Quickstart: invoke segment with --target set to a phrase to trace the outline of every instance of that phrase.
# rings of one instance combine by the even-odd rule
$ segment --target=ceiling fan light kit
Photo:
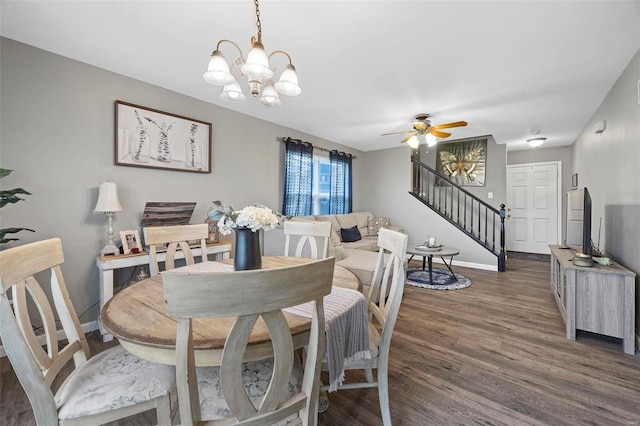
[[[242,74],[247,77],[247,81],[252,96],[259,99],[261,104],[271,107],[280,106],[282,102],[279,95],[294,96],[300,95],[302,90],[299,85],[296,70],[288,53],[281,50],[276,50],[267,56],[262,43],[262,33],[258,0],[254,0],[257,35],[251,38],[251,49],[245,61],[242,51],[238,45],[232,41],[224,39],[219,41],[210,58],[207,70],[203,75],[204,80],[211,84],[218,86],[223,86],[223,90],[219,97],[223,100],[229,102],[239,102],[244,101],[246,97],[238,81],[231,71],[235,67],[240,69]],[[274,71],[269,62],[276,53],[287,57],[288,63],[281,74],[279,80],[274,83],[272,79]],[[231,68],[220,49],[223,43],[231,44],[239,51],[240,56],[231,62]]]

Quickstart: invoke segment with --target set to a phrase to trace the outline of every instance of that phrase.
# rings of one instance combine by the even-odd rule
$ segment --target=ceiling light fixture
[[[532,138],[527,140],[527,141],[531,147],[538,147],[542,145],[546,140],[546,138],[542,137],[538,137],[536,138]]]
[[[437,141],[435,136],[429,133],[423,132],[422,131],[417,134],[412,135],[407,141],[408,146],[413,149],[417,149],[421,144],[426,144],[429,148],[437,144]]]
[[[545,137],[538,136],[542,132],[539,130],[531,130],[530,133],[532,137],[532,138],[526,140],[526,141],[530,146],[535,148],[540,146],[546,141]]]
[[[246,99],[242,89],[220,49],[221,45],[226,42],[236,47],[240,53],[240,57],[236,58],[230,65],[240,68],[242,75],[246,76],[250,91],[254,98],[258,98],[263,105],[272,107],[282,105],[279,94],[290,96],[298,96],[301,92],[296,71],[289,54],[281,50],[276,50],[267,57],[262,42],[262,32],[258,0],[254,0],[257,35],[251,38],[251,49],[246,60],[239,46],[232,41],[224,39],[218,42],[216,50],[212,52],[207,71],[203,75],[204,80],[214,85],[223,86],[223,91],[219,98],[229,102],[240,102]],[[279,53],[287,57],[288,63],[282,72],[278,81],[274,83],[272,79],[275,68],[271,68],[270,61],[271,57]]]
[[[412,135],[407,141],[408,146],[413,149],[417,149],[418,148],[420,143],[419,139],[417,135]]]

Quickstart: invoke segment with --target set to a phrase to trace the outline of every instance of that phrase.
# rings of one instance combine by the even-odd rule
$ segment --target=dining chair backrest
[[[37,424],[51,424],[57,421],[57,407],[50,386],[62,368],[73,359],[77,368],[86,362],[89,357],[89,348],[68,294],[60,266],[64,261],[61,240],[55,238],[0,251],[0,333],[5,351],[31,403]],[[43,289],[33,275],[45,271],[50,271],[51,296],[69,343],[61,352],[59,348],[54,311]],[[27,293],[37,307],[44,334],[46,349],[38,342],[29,312]],[[11,288],[13,310],[7,294]]]
[[[158,423],[164,425],[170,424],[170,393],[175,387],[175,374],[165,366],[141,360],[131,355],[128,359],[122,346],[112,347],[91,358],[87,342],[69,295],[61,269],[64,260],[61,239],[53,238],[0,251],[0,337],[9,360],[31,404],[37,425],[55,425],[66,421],[70,424],[94,425],[106,423],[154,408],[158,409]],[[139,399],[137,397],[148,389],[143,386],[138,390],[119,388],[125,373],[127,384],[140,386],[139,376],[155,376],[148,383],[153,382],[154,391]],[[50,301],[35,276],[50,278],[49,290],[53,305]],[[67,344],[61,347],[56,327],[56,316],[61,324]],[[65,371],[64,381],[53,394],[52,386],[61,371]],[[34,326],[43,330],[42,336],[36,336]],[[66,366],[72,362],[74,367],[71,371]],[[29,309],[32,302],[37,309]],[[126,362],[118,363],[127,358]]]
[[[163,282],[168,315],[177,318],[176,359],[176,372],[181,421],[185,424],[196,424],[202,420],[199,393],[197,385],[192,333],[197,331],[198,323],[191,319],[211,317],[236,317],[234,324],[227,337],[220,364],[220,376],[224,398],[236,421],[252,420],[256,424],[274,424],[293,414],[298,414],[302,424],[316,424],[319,375],[324,347],[324,320],[323,297],[330,294],[334,268],[334,258],[329,258],[289,267],[222,273],[185,273],[178,270],[163,273]],[[257,407],[250,401],[243,384],[243,358],[250,333],[260,316],[271,334],[274,363],[274,368],[265,396]],[[291,331],[281,309],[312,301],[314,308],[302,385],[298,393],[284,402],[294,362],[294,347]]]
[[[367,297],[367,302],[370,320],[376,319],[382,329],[379,356],[388,355],[392,333],[397,317],[404,290],[406,269],[406,255],[408,240],[408,235],[381,227],[378,234],[378,241],[379,251],[377,263]],[[388,297],[379,297],[386,294]]]
[[[331,222],[292,221],[284,221],[285,248],[284,256],[290,256],[291,236],[299,236],[295,251],[294,256],[303,258],[303,254],[307,249],[312,259],[319,259],[328,257],[329,238],[331,234]],[[321,242],[323,248],[319,250],[318,242]]]
[[[189,244],[192,241],[197,241],[198,246],[201,250],[202,254],[201,258],[203,263],[207,261],[206,242],[209,235],[208,223],[201,224],[167,226],[147,227],[143,228],[143,232],[145,244],[149,246],[149,261],[150,275],[155,277],[159,272],[158,251],[166,249],[165,266],[165,270],[170,270],[175,268],[176,255],[180,250],[183,253],[186,264],[190,265],[195,263],[195,257]]]

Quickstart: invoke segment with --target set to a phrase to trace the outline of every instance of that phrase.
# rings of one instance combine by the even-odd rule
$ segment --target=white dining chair
[[[195,257],[189,244],[190,240],[196,242],[202,253],[201,261],[205,262],[208,260],[206,248],[206,241],[209,236],[209,228],[207,223],[200,224],[147,227],[143,228],[143,232],[145,245],[149,245],[149,261],[150,275],[155,276],[160,272],[158,259],[157,255],[159,250],[166,250],[165,265],[165,270],[170,270],[175,268],[176,255],[180,250],[184,254],[185,264],[190,265],[195,263]]]
[[[215,420],[224,425],[242,422],[253,425],[268,425],[295,419],[295,424],[316,425],[320,367],[324,346],[324,316],[323,297],[331,292],[335,259],[329,258],[299,265],[279,268],[233,272],[185,273],[178,270],[164,272],[162,276],[168,315],[177,318],[176,356],[176,370],[181,422],[186,425],[201,424],[206,420]],[[226,339],[219,367],[204,367],[196,369],[193,345],[193,335],[202,324],[199,320],[208,317],[235,317],[235,322]],[[281,310],[307,302],[314,304],[309,341],[300,342],[309,346],[303,369],[295,350],[290,328]],[[265,356],[270,358],[242,363],[250,334],[259,317],[266,325],[271,336],[271,345]]]
[[[61,240],[54,238],[0,251],[0,337],[9,360],[31,404],[36,424],[41,425],[100,425],[152,409],[156,409],[158,425],[171,425],[171,399],[175,394],[175,371],[173,367],[147,361],[129,353],[120,344],[92,357],[78,318],[71,302],[61,269],[64,259]],[[51,305],[36,276],[50,275],[50,294],[53,301]],[[59,341],[55,315],[60,321],[67,343]],[[60,373],[67,364],[73,364],[71,373],[65,378]],[[64,381],[54,394],[53,383],[60,376]],[[34,325],[42,324],[43,335],[35,335]],[[29,309],[28,295],[37,309]]]
[[[408,235],[392,230],[381,228],[378,235],[378,244],[380,248],[377,263],[367,297],[367,302],[369,318],[369,338],[371,359],[345,361],[344,370],[364,370],[367,382],[355,383],[344,383],[338,389],[348,389],[377,387],[383,424],[389,426],[391,422],[389,402],[388,370],[390,345],[393,331],[402,299],[405,282],[406,264],[405,260],[408,241]],[[373,380],[372,369],[377,369],[377,381]],[[323,362],[323,371],[328,371],[328,365]],[[330,386],[321,386],[322,391],[328,390]],[[379,296],[387,293],[387,297]]]
[[[291,256],[290,252],[292,237],[299,237],[293,256],[302,257],[304,253],[309,253],[311,259],[319,259],[328,257],[329,239],[332,226],[330,222],[291,221],[290,221],[284,221],[285,248],[284,256]]]

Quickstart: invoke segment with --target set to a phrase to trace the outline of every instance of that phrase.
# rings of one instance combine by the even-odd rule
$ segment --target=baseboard
[[[90,322],[81,324],[82,329],[85,334],[93,331],[98,330],[98,324],[97,320],[95,320]],[[67,338],[63,330],[57,330],[57,337],[59,341]],[[0,358],[6,357],[6,353],[4,349],[3,345],[0,345]],[[46,336],[42,335],[37,336],[39,342],[43,345],[45,345],[45,337]]]
[[[454,259],[451,266],[456,266],[474,269],[494,271],[498,271],[497,265],[482,264],[462,261],[459,261]],[[433,263],[444,264],[441,258],[434,256],[433,259]]]

